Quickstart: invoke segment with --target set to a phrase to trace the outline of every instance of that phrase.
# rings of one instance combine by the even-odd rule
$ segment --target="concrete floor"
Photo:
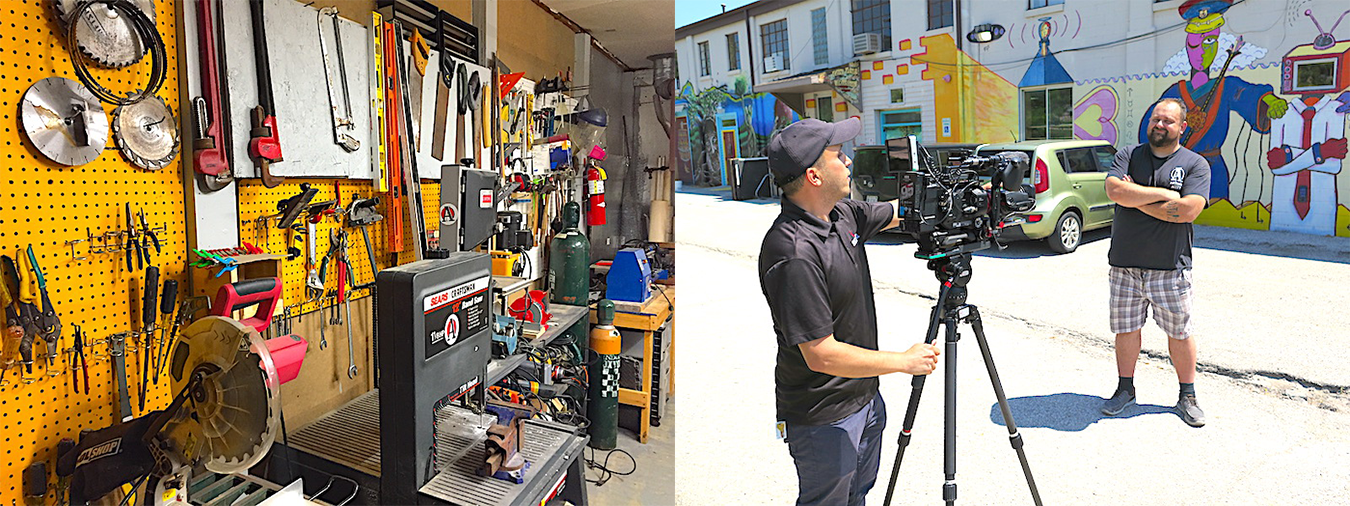
[[[631,454],[636,463],[636,470],[630,475],[613,475],[601,486],[591,483],[587,484],[588,501],[592,506],[665,505],[674,504],[675,462],[675,403],[673,398],[667,402],[661,425],[651,427],[647,444],[638,443],[635,432],[620,428],[617,447]],[[609,468],[619,473],[634,468],[627,456],[616,451],[609,458]],[[586,448],[584,456],[603,464],[606,452]],[[603,476],[599,468],[587,468],[586,480],[598,480]]]

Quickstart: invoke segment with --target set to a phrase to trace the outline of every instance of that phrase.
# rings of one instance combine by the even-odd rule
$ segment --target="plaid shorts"
[[[1147,320],[1149,309],[1152,305],[1154,319],[1167,336],[1174,339],[1187,339],[1191,334],[1192,276],[1190,269],[1160,270],[1137,268],[1124,268],[1111,266],[1109,274],[1110,286],[1110,322],[1112,332],[1118,334],[1131,332],[1142,329]]]

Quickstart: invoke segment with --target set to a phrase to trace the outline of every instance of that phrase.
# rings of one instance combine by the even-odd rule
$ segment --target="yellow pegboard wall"
[[[90,243],[77,243],[74,256],[67,242],[124,229],[124,204],[130,203],[133,213],[143,209],[149,226],[167,228],[158,235],[163,252],[152,255],[152,261],[161,268],[160,282],[173,278],[180,283],[180,294],[186,291],[185,264],[184,200],[179,159],[160,171],[147,171],[127,163],[110,138],[102,155],[90,164],[72,168],[53,163],[37,152],[23,132],[19,111],[23,94],[32,83],[54,75],[76,80],[62,30],[47,0],[8,0],[0,4],[0,149],[4,163],[0,168],[0,252],[12,257],[31,244],[46,277],[48,292],[63,324],[59,348],[69,349],[76,324],[85,332],[90,392],[74,391],[71,371],[48,378],[45,359],[35,357],[32,384],[20,383],[15,369],[6,370],[7,384],[0,386],[0,431],[5,443],[0,465],[0,504],[22,504],[22,471],[36,460],[47,461],[50,491],[44,503],[56,504],[54,472],[56,445],[61,438],[77,439],[81,430],[98,430],[112,425],[118,418],[116,380],[102,340],[115,333],[140,329],[140,295],[144,270],[127,271],[123,253],[88,254]],[[168,73],[157,95],[179,115],[174,3],[162,0],[156,2],[156,22],[166,47]],[[149,74],[149,57],[126,69],[106,70],[90,67],[91,72],[105,87],[122,93],[142,85]],[[133,415],[139,415],[140,353],[128,355],[127,372]],[[146,411],[165,408],[169,401],[168,376],[147,387]],[[63,351],[59,362],[68,364],[70,354]],[[45,351],[45,344],[35,344],[35,355]],[[103,104],[111,121],[113,106]]]
[[[293,317],[319,310],[321,301],[309,301],[305,292],[305,281],[308,273],[305,264],[307,246],[305,237],[276,227],[277,219],[260,222],[259,218],[276,214],[278,203],[301,192],[300,185],[305,182],[318,191],[310,203],[334,201],[336,207],[345,209],[351,204],[354,193],[366,199],[378,196],[381,200],[377,209],[386,219],[367,228],[378,269],[391,267],[386,236],[390,212],[406,213],[406,210],[391,210],[388,194],[375,191],[371,182],[367,180],[288,178],[285,183],[268,189],[257,179],[239,180],[240,238],[270,253],[283,254],[291,244],[302,251],[298,257],[282,261],[285,306],[293,308]],[[360,230],[348,227],[347,254],[352,268],[353,284],[372,283],[374,279]],[[327,217],[315,226],[317,263],[330,250],[332,234],[345,225],[345,218]],[[431,180],[423,180],[423,208],[429,227],[436,227],[436,214],[439,207],[439,183]],[[397,260],[399,265],[414,261],[416,239],[407,226],[405,215],[404,247]],[[330,261],[324,284],[330,289],[336,288],[336,266]],[[369,296],[368,289],[353,293],[354,299]],[[323,305],[331,305],[334,301],[326,300]]]

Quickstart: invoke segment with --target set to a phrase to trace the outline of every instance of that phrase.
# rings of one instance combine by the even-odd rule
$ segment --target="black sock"
[[[1196,393],[1194,383],[1180,383],[1180,395],[1195,395]]]
[[[1119,377],[1119,382],[1118,386],[1117,391],[1123,391],[1131,393],[1134,393],[1133,377],[1125,377],[1121,376],[1123,377]]]

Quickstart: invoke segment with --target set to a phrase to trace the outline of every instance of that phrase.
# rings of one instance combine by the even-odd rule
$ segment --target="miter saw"
[[[280,386],[275,365],[258,331],[228,317],[207,316],[187,327],[176,341],[168,367],[172,390],[177,393],[167,408],[115,426],[83,435],[76,448],[58,458],[58,475],[72,476],[71,503],[83,503],[118,494],[124,484],[131,483],[142,505],[198,504],[189,498],[189,480],[202,469],[216,473],[226,474],[244,472],[264,457],[273,444],[280,422]]]

